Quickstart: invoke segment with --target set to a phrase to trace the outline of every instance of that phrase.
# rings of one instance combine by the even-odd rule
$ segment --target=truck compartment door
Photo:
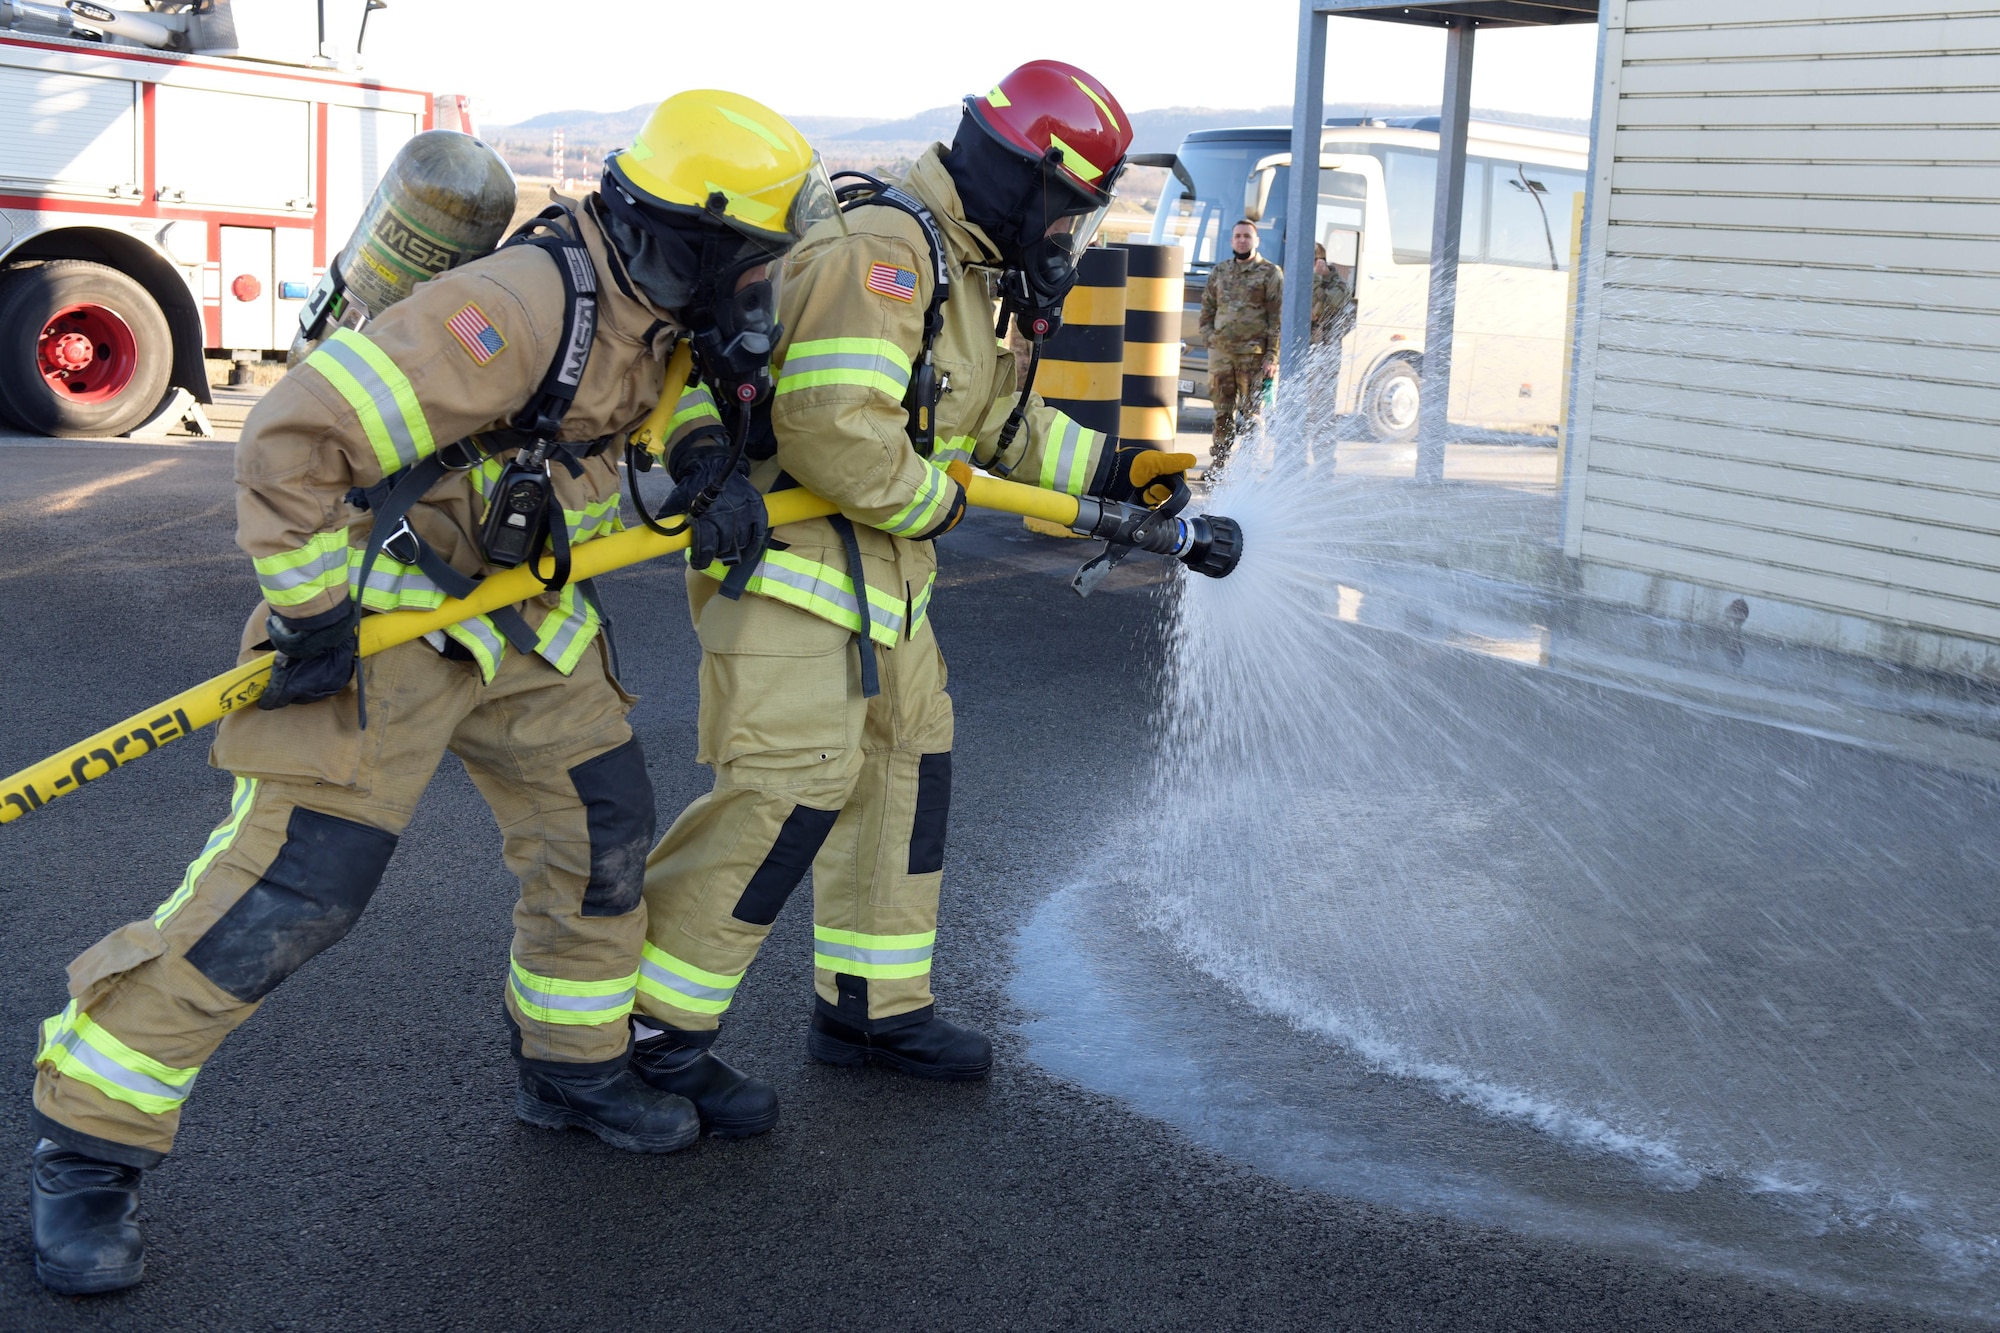
[[[0,143],[0,183],[37,192],[98,199],[138,199],[142,177],[139,120],[139,84],[132,80],[87,76],[0,65]]]
[[[313,206],[310,102],[161,84],[155,92],[157,186],[161,201],[170,205],[198,205],[304,212]]]

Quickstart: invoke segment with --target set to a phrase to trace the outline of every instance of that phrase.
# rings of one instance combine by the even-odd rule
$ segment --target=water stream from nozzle
[[[1821,1289],[2000,1317],[2000,1183],[1989,1128],[2000,1116],[2000,829],[1988,780],[1818,735],[1591,679],[1579,662],[1611,650],[1654,659],[1682,628],[1636,616],[1585,635],[1586,613],[1557,597],[1515,596],[1453,555],[1510,538],[1469,525],[1468,490],[1349,475],[1264,439],[1244,448],[1202,507],[1239,518],[1250,541],[1228,580],[1180,577],[1173,593],[1157,757],[1137,807],[1171,813],[1079,873],[1089,892],[1057,894],[1024,937],[1021,991],[1038,1057],[1274,1171],[1343,1192],[1773,1275]],[[1194,1031],[1209,1045],[1289,1053],[1209,1071],[1257,1110],[1219,1140],[1198,1077],[1162,1078],[1153,1051],[1187,1062]],[[1109,1044],[1061,996],[1066,987],[1132,1029]],[[1393,1084],[1401,1101],[1355,1092],[1371,1079]],[[1524,534],[1524,561],[1547,539]],[[1276,1020],[1253,1034],[1244,1013]],[[1818,688],[1802,659],[1798,689]]]

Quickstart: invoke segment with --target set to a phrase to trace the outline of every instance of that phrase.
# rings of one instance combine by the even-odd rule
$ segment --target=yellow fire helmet
[[[755,100],[724,90],[693,90],[672,95],[653,111],[628,149],[611,156],[606,168],[641,204],[725,224],[750,239],[783,250],[796,243],[814,223],[839,214],[835,196],[822,162],[802,134],[781,116]]]

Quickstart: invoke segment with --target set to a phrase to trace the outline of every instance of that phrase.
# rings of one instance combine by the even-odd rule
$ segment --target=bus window
[[[1316,241],[1325,246],[1329,263],[1351,270],[1357,262],[1359,251],[1359,236],[1365,226],[1366,178],[1357,173],[1324,168],[1320,173],[1318,204],[1314,233]]]
[[[1584,189],[1582,173],[1524,164],[1495,162],[1493,166],[1491,223],[1487,259],[1492,263],[1567,271],[1569,261],[1568,244],[1573,196]]]
[[[1429,264],[1434,220],[1437,156],[1431,151],[1379,147],[1373,151],[1383,162],[1394,261],[1399,264]],[[1485,159],[1467,159],[1461,222],[1460,263],[1484,262],[1487,248],[1485,240],[1489,172]]]

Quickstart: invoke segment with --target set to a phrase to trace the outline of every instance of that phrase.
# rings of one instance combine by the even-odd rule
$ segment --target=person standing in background
[[[1232,231],[1232,258],[1213,265],[1203,299],[1199,327],[1208,351],[1214,419],[1210,470],[1223,467],[1238,435],[1260,416],[1265,389],[1276,376],[1283,277],[1278,266],[1257,253],[1257,228],[1249,220],[1239,220]]]

